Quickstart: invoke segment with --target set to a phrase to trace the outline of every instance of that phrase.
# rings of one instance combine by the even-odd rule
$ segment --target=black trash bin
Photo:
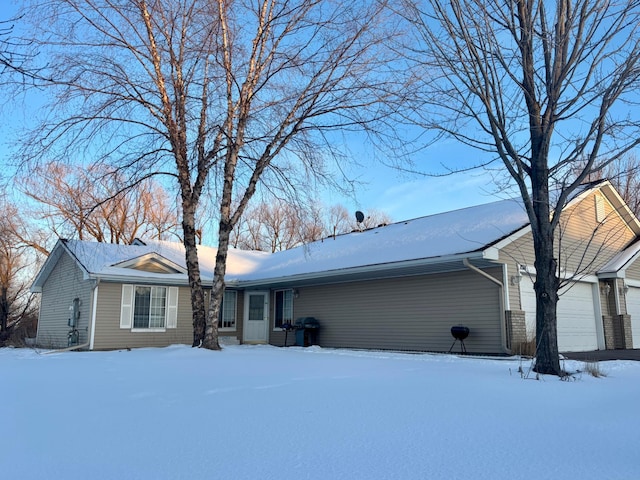
[[[296,346],[301,346],[305,347],[318,344],[318,332],[320,328],[320,324],[318,320],[313,317],[301,317],[296,320],[294,326],[296,333]]]

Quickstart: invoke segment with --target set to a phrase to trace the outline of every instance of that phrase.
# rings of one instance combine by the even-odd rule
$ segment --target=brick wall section
[[[632,348],[632,340],[631,319],[630,315],[603,315],[603,321],[606,349],[627,349]]]
[[[616,336],[615,331],[616,331],[614,319],[613,315],[602,315],[605,341],[605,347],[607,350],[616,348]]]
[[[632,332],[631,319],[630,315],[620,315],[618,316],[621,333],[622,340],[620,348],[629,349],[633,348]]]

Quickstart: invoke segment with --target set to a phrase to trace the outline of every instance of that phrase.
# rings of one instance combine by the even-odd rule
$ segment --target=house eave
[[[181,273],[179,278],[169,278],[165,275],[159,274],[156,276],[149,275],[145,276],[133,275],[119,275],[99,273],[89,274],[87,279],[98,280],[101,282],[131,284],[152,285],[175,286],[188,286],[189,282],[187,277],[183,277]]]
[[[298,285],[328,283],[339,283],[344,281],[367,280],[382,278],[390,278],[411,275],[416,275],[416,268],[425,267],[435,267],[431,273],[436,273],[439,265],[443,267],[441,271],[464,270],[463,259],[485,260],[492,263],[497,260],[497,250],[490,248],[489,249],[450,255],[370,265],[282,276],[267,277],[259,279],[228,279],[226,283],[229,287],[244,288],[254,288],[272,285],[294,284]],[[458,266],[452,269],[452,265]]]

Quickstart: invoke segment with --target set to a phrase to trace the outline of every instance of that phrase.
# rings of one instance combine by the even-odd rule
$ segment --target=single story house
[[[468,353],[516,354],[522,343],[535,337],[534,259],[531,229],[520,200],[509,199],[340,235],[274,254],[230,249],[219,333],[223,342],[284,344],[285,334],[281,326],[300,317],[314,317],[320,322],[318,344],[327,347],[432,351],[448,351],[452,346],[451,326],[464,325],[470,329],[465,344]],[[183,245],[177,243],[136,241],[132,246],[60,239],[33,282],[32,291],[41,293],[37,344],[60,348],[74,342],[89,350],[114,349],[192,343],[192,319]],[[608,181],[583,186],[563,211],[556,244],[563,278],[567,279],[558,304],[558,335],[560,352],[640,347],[640,223]],[[216,249],[198,246],[203,284],[211,286]]]

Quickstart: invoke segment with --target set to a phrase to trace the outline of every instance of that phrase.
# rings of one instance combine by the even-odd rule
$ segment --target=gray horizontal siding
[[[69,254],[63,253],[44,284],[42,289],[37,336],[37,345],[48,348],[64,348],[68,346],[68,335],[71,328],[67,325],[71,314],[69,308],[73,303],[74,298],[80,298],[80,317],[78,323],[79,341],[80,345],[88,342],[90,321],[92,313],[91,308],[92,282],[83,279],[83,274]]]
[[[470,327],[471,333],[465,344],[470,352],[485,353],[501,352],[500,306],[498,286],[475,272],[461,272],[334,285],[300,288],[298,298],[294,299],[294,318],[312,316],[320,320],[319,344],[326,347],[380,349],[423,351],[448,351],[453,341],[449,328],[460,323]],[[285,335],[279,332],[272,332],[271,343],[282,344]]]

